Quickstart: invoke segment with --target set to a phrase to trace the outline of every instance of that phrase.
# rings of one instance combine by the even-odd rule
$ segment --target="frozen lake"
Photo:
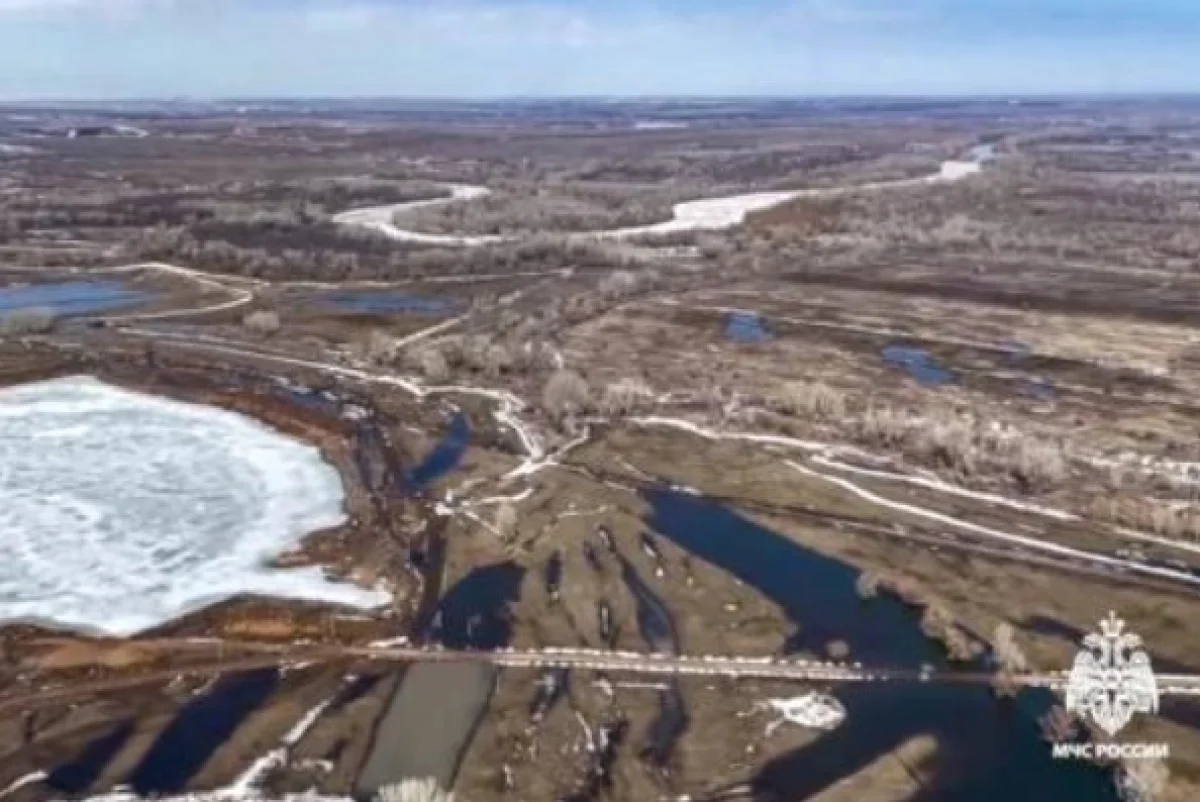
[[[316,448],[284,436],[250,418],[218,408],[178,402],[115,388],[85,376],[0,389],[0,621],[32,620],[118,635],[133,634],[211,603],[243,593],[334,602],[366,608],[387,602],[387,594],[325,579],[319,568],[278,570],[264,564],[309,533],[344,521],[342,480]]]

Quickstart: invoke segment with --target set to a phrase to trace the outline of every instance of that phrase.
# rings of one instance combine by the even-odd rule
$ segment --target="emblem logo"
[[[1125,623],[1111,611],[1107,618],[1100,622],[1100,633],[1090,633],[1083,638],[1083,650],[1076,656],[1066,684],[1065,707],[1070,711],[1089,718],[1112,738],[1129,723],[1135,713],[1154,713],[1158,711],[1159,695],[1156,680],[1148,656],[1142,648],[1141,638],[1133,633],[1124,633]]]

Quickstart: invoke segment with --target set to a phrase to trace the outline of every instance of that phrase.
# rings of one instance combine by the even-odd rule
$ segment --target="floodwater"
[[[59,317],[94,314],[141,305],[149,300],[150,296],[146,293],[128,288],[124,283],[112,280],[74,280],[68,281],[20,286],[0,287],[0,317],[15,310],[37,308],[49,310]]]
[[[455,468],[461,460],[469,444],[471,433],[469,422],[463,413],[456,413],[442,439],[420,464],[409,471],[405,478],[405,489],[414,495]]]
[[[473,570],[451,588],[440,601],[431,626],[430,637],[450,649],[461,650],[467,649],[492,650],[506,647],[510,642],[512,630],[507,607],[518,600],[525,573],[525,569],[512,562],[502,562]]]
[[[1115,786],[1109,773],[1087,765],[1053,760],[1041,737],[1038,719],[1054,701],[1048,692],[1024,692],[1015,699],[1000,699],[983,686],[906,683],[871,683],[835,686],[834,694],[848,711],[844,723],[809,746],[777,758],[761,768],[751,782],[759,800],[804,799],[855,773],[916,735],[927,733],[937,737],[936,781],[916,798],[923,802],[1118,802]],[[863,664],[913,669],[925,663],[946,668],[942,649],[923,635],[916,612],[886,593],[868,601],[859,598],[855,586],[859,572],[851,566],[807,549],[709,499],[676,492],[656,491],[647,494],[653,510],[648,525],[687,551],[719,567],[779,605],[798,628],[783,646],[785,652],[821,650],[835,638],[850,644],[852,659]]]
[[[759,316],[749,312],[734,312],[729,315],[727,321],[725,329],[725,336],[732,341],[740,343],[758,343],[770,339],[770,335]]]
[[[259,707],[275,689],[279,681],[279,671],[271,668],[240,673],[222,678],[209,690],[191,701],[160,734],[135,769],[127,782],[140,797],[181,792],[215,752]]]
[[[641,576],[628,558],[618,554],[622,580],[634,597],[636,619],[640,635],[651,653],[680,654],[680,644],[675,623],[665,602]],[[666,689],[658,693],[659,711],[645,735],[639,756],[657,770],[666,773],[678,741],[686,731],[690,723],[679,679],[673,678]]]
[[[45,783],[50,788],[61,793],[78,794],[88,790],[96,781],[110,762],[119,754],[135,731],[135,721],[127,720],[94,739],[77,754],[66,762],[58,764],[48,772]]]
[[[319,301],[319,305],[338,312],[360,314],[382,315],[393,314],[441,315],[454,309],[454,304],[446,299],[421,297],[389,290],[349,290],[333,292],[322,296]]]
[[[910,346],[888,345],[882,351],[882,357],[886,362],[902,369],[923,386],[938,386],[953,382],[955,378],[954,374],[939,365],[924,349]]]

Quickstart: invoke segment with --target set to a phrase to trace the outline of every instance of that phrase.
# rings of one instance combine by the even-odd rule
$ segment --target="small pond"
[[[333,292],[322,296],[318,299],[318,305],[328,310],[344,313],[378,315],[397,314],[440,315],[452,312],[456,304],[448,299],[423,297],[390,290],[354,290]]]
[[[101,313],[144,304],[151,297],[146,293],[132,289],[121,282],[112,280],[73,280],[61,282],[0,287],[0,317],[17,310],[36,308],[51,310],[58,317]]]
[[[758,343],[770,339],[770,334],[764,326],[760,317],[756,314],[748,312],[734,312],[728,316],[725,329],[725,336],[732,341],[740,343]]]
[[[923,386],[939,386],[955,381],[955,375],[937,363],[926,350],[918,347],[897,345],[893,344],[882,349],[882,358],[888,363],[902,369]]]

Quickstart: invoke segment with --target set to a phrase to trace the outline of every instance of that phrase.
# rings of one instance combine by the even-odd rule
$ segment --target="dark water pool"
[[[512,635],[512,627],[508,604],[518,601],[526,570],[512,562],[503,562],[474,569],[450,589],[440,601],[433,617],[429,635],[433,639],[452,649],[468,649],[491,650],[508,646]]]
[[[192,700],[158,736],[127,781],[139,796],[173,794],[182,791],[218,748],[231,736],[277,687],[280,675],[277,669],[272,668],[239,673],[222,678],[206,692]]]
[[[740,343],[758,343],[770,339],[770,334],[757,314],[746,312],[735,312],[728,316],[725,329],[725,336],[732,341]]]
[[[953,382],[955,378],[953,373],[939,365],[924,349],[910,346],[890,345],[882,349],[882,357],[886,362],[902,369],[920,384],[927,386],[938,386]]]
[[[917,797],[922,802],[1118,802],[1110,773],[1083,764],[1053,760],[1041,737],[1038,719],[1054,702],[1050,693],[1023,692],[1017,699],[999,699],[986,686],[890,683],[836,686],[834,693],[848,711],[845,722],[810,746],[785,755],[764,765],[751,782],[760,800],[801,800],[852,774],[919,734],[933,734],[940,742],[935,764],[937,782]],[[835,638],[850,644],[852,659],[868,665],[915,668],[924,663],[945,667],[943,651],[922,634],[917,613],[892,596],[861,600],[855,586],[859,572],[850,566],[807,549],[707,498],[656,490],[647,494],[652,510],[648,525],[687,551],[719,567],[779,605],[799,629],[780,646],[783,651],[819,650]]]
[[[406,473],[404,485],[406,492],[417,493],[456,467],[461,460],[469,444],[471,433],[469,422],[465,415],[457,413],[451,421],[446,433],[435,447],[422,462]]]
[[[79,794],[89,789],[101,775],[112,759],[116,757],[135,732],[135,721],[127,720],[92,740],[77,754],[65,762],[57,765],[48,772],[45,784],[56,791],[71,794]]]
[[[455,304],[446,299],[421,297],[390,290],[356,290],[334,292],[322,296],[317,303],[322,307],[337,312],[375,315],[398,314],[438,315],[449,313],[455,308]]]
[[[131,289],[121,282],[110,280],[73,280],[68,281],[13,287],[0,287],[0,317],[15,310],[33,308],[49,309],[57,316],[67,316],[93,314],[136,306],[147,302],[150,296],[143,292]]]
[[[665,602],[641,576],[633,565],[625,556],[618,553],[617,558],[620,564],[622,581],[635,599],[635,613],[639,632],[647,648],[653,653],[676,654],[680,653],[680,644],[674,620]],[[677,679],[672,679],[665,690],[658,692],[659,711],[644,736],[638,756],[661,773],[667,772],[678,741],[687,730],[690,722],[682,689]]]

